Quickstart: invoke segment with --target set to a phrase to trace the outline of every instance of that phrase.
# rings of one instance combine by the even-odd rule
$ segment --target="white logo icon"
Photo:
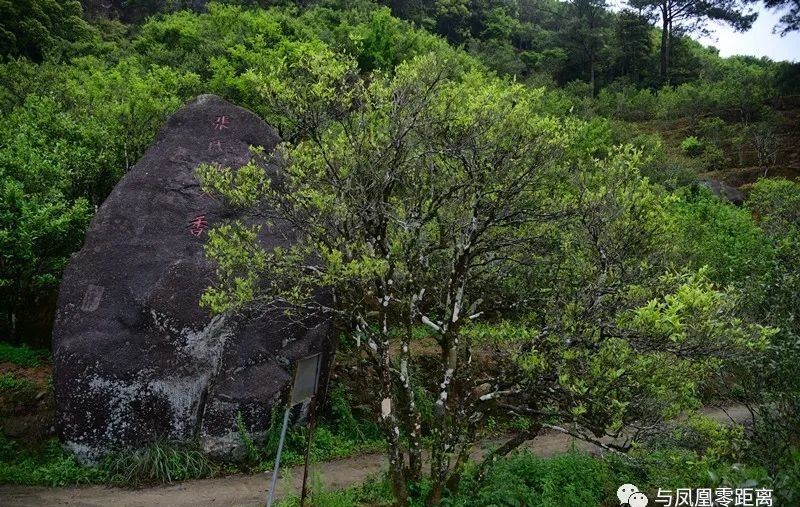
[[[621,505],[626,504],[632,507],[646,507],[648,503],[648,498],[642,493],[638,489],[634,484],[624,484],[618,488],[617,495]]]
[[[636,492],[629,498],[628,503],[631,507],[646,507],[648,503],[648,498],[644,494],[640,492]]]

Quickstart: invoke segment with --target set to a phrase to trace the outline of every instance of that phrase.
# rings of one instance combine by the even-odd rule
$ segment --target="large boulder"
[[[64,444],[86,461],[94,460],[109,449],[163,439],[198,440],[207,451],[222,456],[242,448],[236,425],[239,413],[248,432],[262,432],[268,427],[270,412],[290,378],[291,367],[298,358],[330,350],[330,324],[323,319],[311,319],[302,325],[288,321],[279,313],[214,317],[198,305],[201,294],[214,280],[213,267],[203,252],[208,229],[230,219],[251,219],[202,191],[193,171],[202,162],[239,168],[250,160],[250,146],[262,146],[267,153],[280,142],[277,133],[252,113],[212,95],[202,95],[172,116],[136,166],[121,180],[94,216],[82,249],[72,257],[61,283],[53,335],[54,377],[58,433]],[[262,230],[260,239],[267,248],[292,242],[292,229],[278,222]],[[274,167],[264,167],[273,179],[278,176]]]
[[[737,206],[741,206],[744,203],[745,197],[744,193],[738,189],[722,181],[711,179],[703,179],[700,183],[710,189],[714,195],[721,199],[725,200]]]

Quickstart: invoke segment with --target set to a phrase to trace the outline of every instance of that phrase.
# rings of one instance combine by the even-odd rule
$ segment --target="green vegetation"
[[[53,294],[68,258],[79,247],[93,212],[152,141],[166,117],[198,93],[212,92],[250,109],[277,128],[286,143],[242,168],[196,169],[204,189],[242,208],[266,204],[304,231],[295,247],[263,251],[255,241],[259,224],[226,223],[210,231],[206,254],[217,264],[217,278],[201,302],[216,313],[258,305],[306,312],[312,290],[322,284],[337,292],[336,304],[312,308],[329,314],[344,331],[340,356],[372,389],[337,383],[315,433],[312,460],[320,461],[386,448],[390,463],[388,478],[340,493],[314,489],[314,505],[396,504],[403,505],[604,505],[623,481],[648,489],[754,483],[771,487],[788,506],[800,499],[800,389],[796,368],[800,353],[800,183],[773,175],[795,177],[792,98],[798,91],[799,65],[745,57],[724,58],[684,36],[683,27],[717,18],[742,28],[752,21],[739,2],[710,2],[686,12],[682,2],[635,2],[645,10],[612,12],[600,1],[525,0],[518,2],[433,1],[429,3],[328,0],[301,6],[289,2],[263,9],[257,2],[210,3],[204,12],[181,10],[175,2],[114,2],[122,21],[102,18],[97,2],[85,1],[93,21],[83,20],[77,2],[0,2],[0,334],[0,362],[27,369],[47,365],[46,352],[6,345],[25,341],[24,317]],[[239,464],[213,462],[194,446],[155,440],[149,447],[113,451],[97,468],[81,467],[53,441],[32,448],[0,436],[0,483],[59,485],[104,482],[136,486],[273,466],[280,410],[270,428],[256,435],[238,427],[246,452]],[[548,428],[605,447],[603,458],[573,453],[548,460],[513,452]],[[748,172],[745,206],[734,207],[698,184],[698,174],[718,176],[731,168]],[[687,415],[710,403],[746,405],[753,413],[747,430]],[[299,464],[305,451],[306,429],[294,427],[288,435],[283,464]],[[513,433],[480,462],[469,459],[473,443],[504,430]],[[15,373],[0,373],[0,395],[33,386]],[[281,181],[265,181],[259,163],[272,160],[284,171]],[[644,13],[662,8],[658,28]],[[422,467],[423,449],[429,451],[432,467]]]
[[[354,415],[352,406],[341,385],[330,392],[329,412],[324,413],[315,428],[310,458],[314,462],[328,461],[382,450],[385,444],[377,425],[365,414]],[[282,410],[275,408],[265,439],[261,445],[257,444],[240,423],[239,428],[240,437],[245,444],[247,455],[243,463],[245,468],[255,471],[271,470],[274,465],[282,423]],[[308,434],[306,426],[291,426],[287,432],[281,462],[287,466],[301,465],[304,461]]]
[[[419,56],[397,66],[391,77],[377,72],[361,78],[356,63],[346,56],[315,52],[316,59],[301,58],[260,76],[264,107],[285,112],[289,130],[303,126],[303,138],[270,159],[281,166],[283,176],[276,186],[265,180],[254,161],[239,170],[199,167],[197,175],[206,188],[242,208],[262,203],[305,232],[296,247],[262,251],[255,240],[258,227],[228,224],[211,231],[206,251],[217,263],[218,282],[204,294],[201,304],[221,313],[256,303],[261,309],[289,303],[296,312],[323,311],[351,326],[364,356],[380,374],[380,398],[391,400],[392,411],[383,413],[381,426],[389,446],[390,478],[394,497],[403,506],[422,493],[414,484],[427,483],[426,502],[435,505],[457,492],[468,471],[469,450],[494,410],[527,416],[526,429],[497,451],[502,456],[538,434],[552,417],[573,429],[559,429],[602,446],[598,435],[618,436],[644,422],[656,429],[683,411],[701,406],[704,392],[729,388],[730,374],[754,356],[761,358],[779,329],[740,314],[740,291],[766,274],[772,253],[768,241],[749,215],[691,187],[670,193],[639,176],[646,159],[641,147],[617,146],[593,122],[553,117],[543,102],[543,92],[488,76],[481,71],[449,68],[437,55]],[[505,376],[483,378],[470,362],[474,346],[462,329],[483,313],[485,301],[500,301],[514,311],[495,310],[539,329],[483,360]],[[438,350],[438,386],[420,385],[408,372],[422,367],[410,351],[418,322],[426,324]],[[322,306],[310,299],[315,286],[329,286],[337,293],[336,306]],[[429,446],[433,462],[430,475],[423,480],[421,451]],[[435,399],[432,418],[424,420],[417,398]],[[480,481],[491,468],[496,454],[491,454],[473,473]],[[306,258],[320,257],[319,265],[309,271]],[[393,338],[400,343],[399,353],[389,347]],[[449,442],[461,442],[458,451],[451,451]],[[262,290],[261,277],[274,281]]]
[[[0,376],[0,392],[16,390],[29,390],[34,386],[29,380],[17,378],[12,373],[6,373],[1,375]]]
[[[45,350],[37,350],[24,346],[14,346],[7,343],[0,342],[0,364],[5,362],[21,366],[32,367],[45,363],[49,358],[49,351]]]
[[[54,439],[45,442],[37,449],[33,450],[21,448],[20,445],[8,439],[0,431],[0,483],[31,485],[60,486],[93,483],[104,480],[106,474],[98,469],[79,465],[74,457],[62,450],[58,441]]]
[[[81,466],[70,453],[62,449],[56,439],[35,443],[11,440],[0,431],[0,483],[28,485],[60,486],[86,484],[107,484],[119,486],[135,487],[216,476],[224,473],[243,472],[262,472],[273,468],[282,421],[282,410],[275,410],[273,420],[265,439],[256,441],[240,426],[240,438],[246,443],[247,455],[243,459],[231,462],[214,461],[200,451],[198,445],[160,440],[142,448],[115,450],[107,455],[94,467]],[[385,445],[377,426],[364,414],[356,410],[355,414],[347,395],[340,386],[330,392],[329,408],[323,412],[315,432],[310,457],[313,463],[381,451]],[[283,466],[296,466],[303,463],[306,449],[307,431],[305,427],[291,426],[287,434],[282,460]],[[0,401],[7,392],[13,394],[33,386],[28,380],[15,378],[10,374],[2,374],[0,378]]]
[[[54,290],[68,255],[78,247],[94,206],[99,205],[122,174],[137,160],[167,115],[199,91],[215,92],[260,114],[292,141],[298,134],[281,110],[270,109],[258,90],[278,62],[296,60],[304,54],[324,55],[326,51],[350,56],[359,72],[392,69],[401,62],[427,52],[439,53],[453,70],[490,66],[506,61],[495,53],[505,44],[519,44],[511,54],[519,77],[534,85],[567,85],[544,93],[539,109],[558,115],[601,115],[630,120],[692,118],[703,150],[699,165],[714,170],[730,159],[742,166],[757,162],[768,170],[777,157],[775,135],[766,131],[765,101],[795,92],[795,67],[747,58],[722,59],[687,39],[674,38],[672,69],[684,68],[685,77],[662,89],[642,88],[648,80],[629,80],[637,57],[628,55],[615,64],[608,56],[625,33],[638,25],[647,40],[648,25],[629,16],[555,2],[544,10],[530,6],[516,14],[501,6],[469,8],[470,30],[450,27],[453,42],[464,33],[465,46],[478,60],[450,47],[445,41],[391,16],[388,10],[362,0],[341,10],[334,2],[301,10],[291,6],[262,10],[212,4],[207,15],[184,11],[145,22],[130,39],[120,24],[98,22],[90,42],[64,42],[70,49],[36,64],[7,50],[0,77],[0,109],[3,113],[0,156],[0,246],[5,258],[0,268],[0,307],[3,331],[17,340],[18,313]],[[578,80],[587,80],[584,50],[568,40],[579,29],[554,22],[565,15],[582,27],[588,16],[610,17],[597,34],[596,100]],[[653,152],[654,181],[666,176],[664,168],[683,164],[691,174],[691,162],[669,160],[663,152]],[[627,134],[632,130],[626,126],[615,129],[616,142],[631,142],[650,151],[653,140]],[[438,13],[406,12],[407,16],[425,26],[448,10]],[[727,118],[711,128],[698,116],[724,112]],[[644,44],[642,62],[656,65],[649,44]],[[597,123],[596,134],[607,133],[612,125]],[[564,56],[556,67],[546,65],[556,54]],[[758,161],[750,160],[752,150],[758,152]],[[39,11],[51,13],[45,4]],[[728,111],[739,111],[732,119]]]
[[[523,506],[532,505],[554,507],[599,507],[615,505],[616,491],[621,484],[636,483],[642,491],[675,488],[690,484],[700,487],[744,487],[745,481],[753,488],[774,487],[762,470],[732,467],[701,456],[692,451],[674,448],[645,453],[634,452],[631,459],[622,459],[614,455],[597,457],[574,450],[566,454],[551,458],[539,458],[527,451],[522,451],[502,460],[482,482],[471,481],[463,485],[464,493],[445,500],[442,504],[450,507]],[[327,491],[319,485],[312,483],[310,505],[315,507],[362,506],[391,505],[391,491],[386,481],[368,481],[364,485],[339,491]],[[278,504],[282,507],[294,507],[299,504],[297,497],[288,497]]]
[[[71,454],[63,450],[56,439],[52,439],[32,448],[17,444],[0,433],[0,483],[26,485],[35,485],[55,487],[60,486],[103,483],[133,487],[207,477],[217,473],[219,468],[202,453],[184,444],[160,442],[138,449],[110,453],[96,468],[79,464]]]
[[[81,3],[77,0],[16,0],[12,1],[4,0],[0,6],[0,56],[24,56],[36,61],[41,61],[45,55],[64,50],[72,43],[79,43],[90,40],[97,35],[92,27],[83,19]]]
[[[168,483],[179,480],[204,478],[215,474],[217,470],[215,466],[204,453],[197,449],[178,444],[165,442],[157,442],[145,447],[109,454],[104,458],[103,469],[108,475],[109,482],[116,484],[135,487],[147,484],[155,484]]]
[[[668,219],[673,227],[679,251],[678,257],[698,268],[706,266],[712,280],[721,286],[733,284],[749,284],[764,276],[769,267],[773,252],[766,237],[752,218],[750,213],[746,210],[722,204],[707,191],[678,193],[670,205]]]

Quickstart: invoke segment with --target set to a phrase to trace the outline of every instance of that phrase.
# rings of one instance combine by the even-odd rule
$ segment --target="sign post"
[[[273,501],[279,470],[281,454],[285,439],[291,409],[299,403],[310,402],[309,418],[310,426],[306,452],[301,505],[306,495],[306,481],[308,469],[308,464],[311,442],[315,421],[316,392],[318,387],[322,355],[318,353],[299,360],[296,365],[290,399],[284,415],[282,428],[270,487],[267,499],[266,506],[271,507]]]
[[[317,396],[315,395],[310,399],[309,414],[309,421],[308,428],[307,443],[304,464],[304,469],[301,493],[300,502],[300,507],[304,507],[307,494],[307,481],[310,457],[310,453],[316,420],[316,414]]]

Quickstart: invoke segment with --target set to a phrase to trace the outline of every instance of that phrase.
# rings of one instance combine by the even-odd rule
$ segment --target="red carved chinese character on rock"
[[[214,122],[214,126],[215,130],[221,130],[229,128],[230,118],[226,116],[217,116]]]
[[[223,151],[223,145],[221,140],[213,140],[209,142],[208,148],[208,152],[212,152],[217,151],[215,152],[222,153]]]
[[[195,219],[191,221],[188,227],[190,233],[195,236],[200,236],[207,227],[207,222],[204,215],[198,215]]]

